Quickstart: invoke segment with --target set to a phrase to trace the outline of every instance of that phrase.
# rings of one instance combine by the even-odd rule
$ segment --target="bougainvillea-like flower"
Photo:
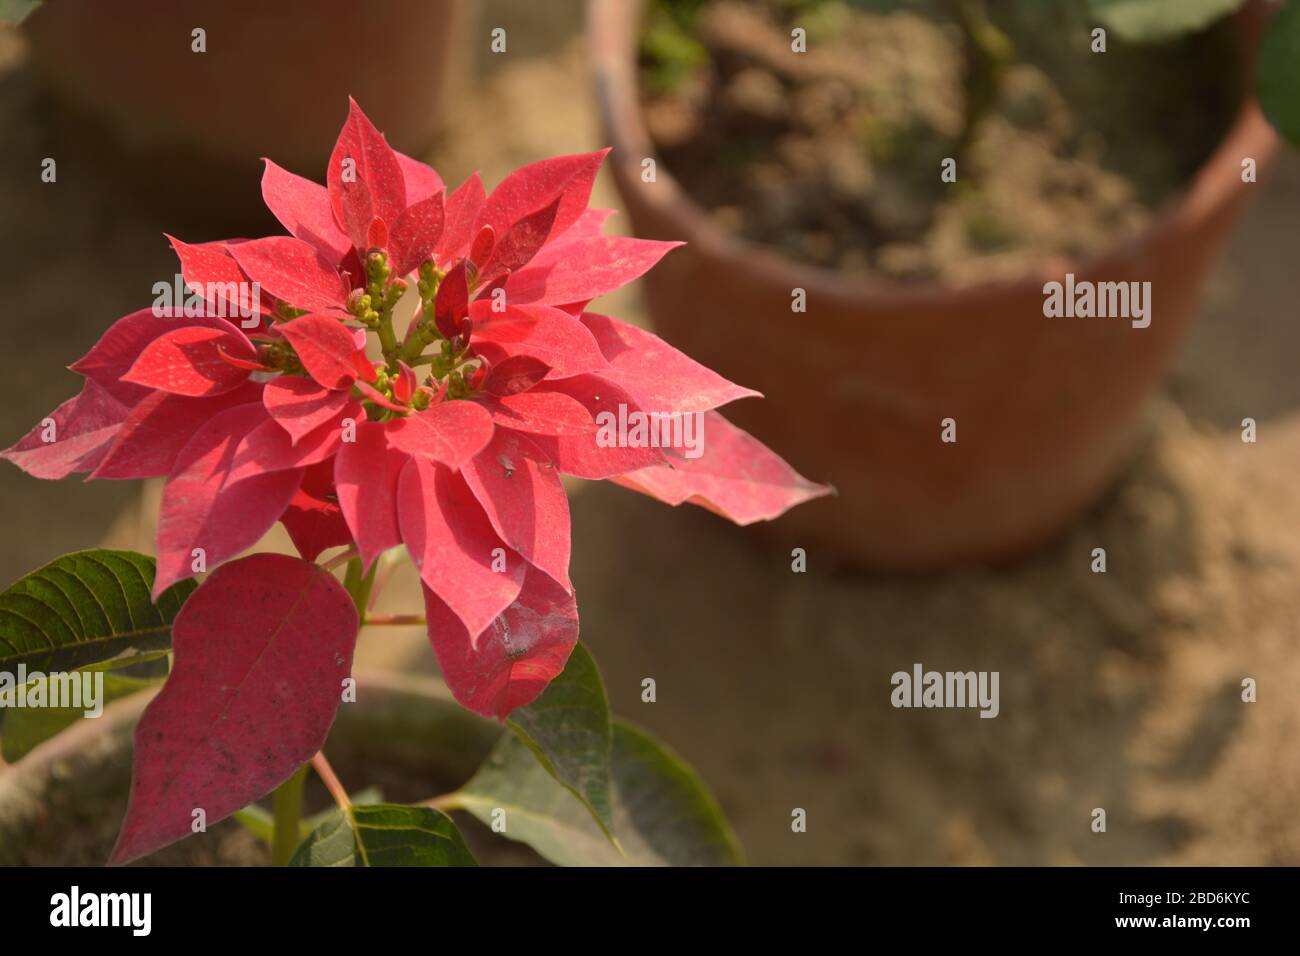
[[[604,151],[543,160],[510,174],[489,195],[476,175],[449,193],[434,169],[395,152],[354,103],[331,158],[324,187],[267,162],[261,189],[267,205],[290,235],[194,244],[172,239],[186,285],[213,307],[220,289],[255,288],[248,317],[217,317],[218,309],[152,308],[120,318],[72,369],[85,378],[83,389],[2,455],[39,478],[85,473],[92,479],[165,478],[158,524],[155,596],[177,581],[225,562],[251,547],[279,520],[308,562],[335,546],[353,548],[368,569],[382,552],[404,545],[422,578],[430,638],[450,689],[467,708],[499,718],[534,699],[563,666],[577,639],[578,617],[569,571],[570,519],[561,475],[614,481],[669,503],[694,502],[742,524],[775,517],[795,504],[826,493],[714,410],[754,394],[703,367],[647,331],[587,310],[590,301],[639,277],[677,244],[601,234],[609,211],[587,207]],[[679,442],[607,441],[598,422],[701,415],[702,441],[688,453]]]

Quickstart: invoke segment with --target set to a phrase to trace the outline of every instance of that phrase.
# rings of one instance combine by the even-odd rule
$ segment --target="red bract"
[[[488,195],[476,175],[449,192],[432,168],[394,152],[354,102],[320,185],[267,162],[261,188],[266,204],[291,235],[195,244],[172,240],[185,280],[212,307],[233,284],[257,285],[256,307],[242,322],[176,311],[141,311],[120,319],[73,369],[86,379],[83,390],[3,454],[36,477],[166,478],[158,523],[156,591],[235,558],[281,520],[305,561],[337,546],[355,547],[366,568],[385,550],[404,544],[423,580],[431,641],[451,690],[470,709],[500,718],[534,699],[562,667],[577,638],[577,611],[569,574],[569,514],[561,475],[612,480],[673,504],[695,502],[740,523],[775,517],[795,504],[826,493],[714,410],[754,394],[696,363],[651,333],[584,309],[591,300],[637,279],[677,244],[601,235],[609,211],[586,208],[605,151],[547,159],[515,171]],[[311,566],[267,560],[265,569],[247,559],[208,577],[176,624],[177,671],[142,725],[135,803],[153,803],[161,831],[127,828],[115,858],[127,860],[189,825],[179,816],[215,778],[188,747],[230,754],[241,784],[229,807],[241,806],[278,782],[317,747],[352,650],[339,596]],[[296,743],[272,766],[234,739],[198,739],[246,662],[265,691],[286,704],[309,701],[302,720],[284,727]],[[328,621],[295,618],[272,659],[243,661],[255,648],[249,627],[267,627],[293,588],[334,608]],[[250,596],[275,582],[263,618],[244,615]],[[237,703],[252,723],[268,704],[241,694]],[[161,779],[181,780],[172,808]],[[214,654],[202,680],[189,662]],[[328,639],[307,637],[316,622],[329,627]],[[195,730],[165,732],[170,717]],[[655,431],[674,416],[678,431]],[[240,613],[226,622],[222,601]]]

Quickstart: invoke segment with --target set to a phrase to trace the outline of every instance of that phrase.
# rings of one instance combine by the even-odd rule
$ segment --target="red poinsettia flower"
[[[72,369],[85,377],[84,389],[2,455],[37,477],[166,478],[158,523],[156,591],[241,554],[280,520],[305,560],[337,546],[354,547],[367,568],[384,551],[404,544],[422,577],[431,642],[453,694],[471,710],[500,717],[535,698],[563,666],[578,637],[578,616],[569,574],[570,514],[560,475],[612,480],[672,504],[695,502],[741,524],[772,517],[829,489],[803,479],[770,450],[720,417],[715,408],[755,393],[725,380],[644,330],[586,310],[588,302],[637,278],[677,244],[601,235],[609,211],[586,208],[604,151],[543,160],[510,174],[489,196],[476,175],[448,194],[434,169],[395,152],[353,102],[321,186],[267,163],[262,195],[290,236],[191,244],[172,239],[186,284],[211,306],[231,285],[257,288],[256,307],[243,322],[179,308],[143,310],[120,318]],[[699,415],[699,435],[664,430],[665,441],[609,440],[612,423],[658,424]]]

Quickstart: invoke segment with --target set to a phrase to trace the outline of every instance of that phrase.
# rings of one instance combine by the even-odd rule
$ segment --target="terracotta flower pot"
[[[136,172],[164,191],[178,180],[184,183],[187,203],[229,203],[236,191],[222,169],[194,171],[192,159],[260,177],[259,157],[266,156],[299,173],[318,180],[346,113],[348,95],[355,96],[397,149],[414,153],[429,147],[439,127],[438,103],[456,55],[461,0],[390,0],[374,6],[341,0],[130,0],[55,0],[39,8],[23,26],[31,41],[34,68],[63,103],[102,121],[116,141],[133,152],[181,154],[160,176],[158,162],[135,160]],[[192,30],[205,30],[206,53],[192,50]]]
[[[642,159],[655,155],[639,105],[636,47],[641,5],[620,0],[589,0],[589,32],[598,100],[615,178],[639,236],[687,241],[643,280],[657,329],[673,344],[742,384],[761,390],[767,399],[730,405],[725,414],[772,446],[812,479],[834,483],[840,496],[808,504],[782,519],[786,529],[808,542],[828,543],[852,561],[871,566],[915,568],[1010,557],[1044,541],[1102,492],[1137,444],[1143,405],[1158,386],[1199,306],[1202,286],[1248,193],[1240,175],[1243,157],[1265,164],[1275,152],[1277,139],[1253,101],[1244,104],[1225,138],[1180,196],[1135,240],[1088,261],[1053,261],[1021,279],[958,289],[855,280],[800,263],[730,236],[717,227],[657,162],[657,182],[642,182]],[[1134,328],[1124,319],[1045,318],[1043,285],[1073,272],[1079,281],[1151,281],[1154,319],[1148,328]],[[806,289],[807,314],[791,313],[792,289]],[[955,419],[957,442],[941,443],[941,421]]]

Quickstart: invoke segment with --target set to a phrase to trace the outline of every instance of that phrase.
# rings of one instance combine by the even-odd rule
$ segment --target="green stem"
[[[352,597],[357,608],[361,625],[364,626],[369,595],[374,583],[378,562],[373,563],[368,572],[364,572],[360,558],[355,557],[349,560],[345,574],[344,587]]]
[[[303,788],[309,764],[305,764],[273,792],[273,821],[272,864],[276,866],[286,866],[298,846]]]

